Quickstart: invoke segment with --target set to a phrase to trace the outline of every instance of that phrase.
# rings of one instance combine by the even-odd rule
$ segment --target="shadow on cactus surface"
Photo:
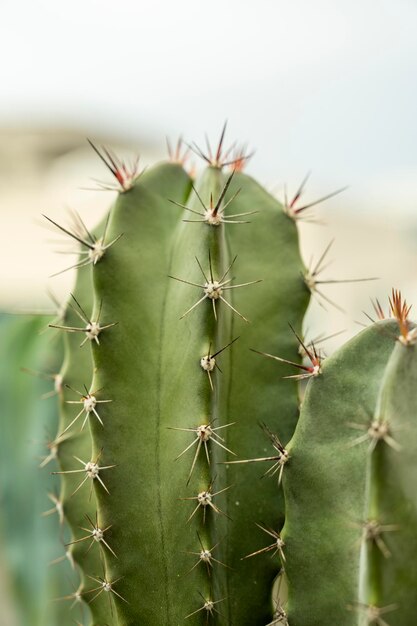
[[[291,202],[280,203],[244,172],[245,152],[225,149],[224,130],[216,148],[170,149],[170,160],[140,172],[137,164],[127,165],[108,150],[92,145],[114,178],[119,194],[102,223],[91,233],[76,213],[70,227],[48,220],[78,247],[77,281],[63,314],[50,325],[62,333],[66,347],[60,388],[60,422],[55,438],[61,489],[58,499],[70,537],[65,542],[81,578],[74,592],[67,596],[69,621],[96,626],[178,625],[182,624],[326,626],[412,626],[415,622],[416,541],[416,477],[417,439],[413,422],[416,416],[417,336],[399,292],[393,292],[387,317],[377,305],[377,320],[328,359],[312,344],[302,342],[302,324],[311,294],[327,299],[318,277],[325,254],[314,268],[305,269],[298,249],[297,220],[310,215],[311,204],[296,209],[303,185]],[[187,154],[192,149],[206,166],[197,176],[187,171]],[[300,413],[300,381],[308,382]]]

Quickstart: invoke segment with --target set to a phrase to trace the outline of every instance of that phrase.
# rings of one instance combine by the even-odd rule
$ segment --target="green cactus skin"
[[[398,323],[391,320],[378,322],[350,341],[323,364],[322,374],[309,383],[294,436],[287,447],[290,457],[284,476],[286,519],[281,539],[285,542],[286,572],[289,587],[288,621],[291,626],[333,625],[350,626],[387,623],[391,626],[410,626],[415,623],[415,560],[408,561],[404,554],[415,554],[416,545],[413,482],[416,446],[412,425],[416,412],[415,387],[416,375],[416,345],[403,345],[398,339]],[[379,439],[368,430],[373,422],[377,433],[388,424],[388,429]],[[380,524],[380,532],[372,537],[370,523]]]
[[[83,543],[73,545],[72,554],[84,573],[85,600],[95,596],[88,592],[101,584],[88,578],[104,579],[113,586],[110,592],[103,591],[91,604],[94,626],[152,624],[206,623],[208,619],[217,623],[263,624],[272,618],[271,589],[280,561],[240,560],[258,547],[262,537],[254,523],[266,523],[279,529],[283,518],[283,504],[274,480],[261,482],[263,467],[227,465],[229,459],[263,455],[269,443],[257,422],[263,420],[289,438],[297,418],[297,391],[294,382],[279,383],[271,363],[248,351],[248,347],[270,347],[270,336],[283,355],[298,361],[296,342],[286,332],[288,320],[299,328],[308,302],[294,222],[283,213],[282,206],[246,175],[236,173],[233,180],[218,167],[209,166],[194,185],[206,207],[228,186],[223,204],[232,201],[225,215],[257,212],[247,218],[234,218],[251,223],[211,225],[184,221],[200,218],[188,210],[203,212],[197,193],[190,193],[190,179],[179,164],[162,164],[146,172],[118,197],[111,211],[108,240],[123,236],[92,269],[96,313],[117,325],[100,334],[100,345],[93,345],[94,377],[91,385],[90,345],[79,348],[79,334],[68,334],[64,382],[75,389],[100,389],[99,397],[113,402],[98,406],[103,425],[91,416],[88,421],[93,441],[92,451],[87,429],[79,433],[82,417],[67,431],[75,436],[60,446],[65,512],[75,539],[85,535],[78,528],[86,509],[93,520],[97,506],[101,528],[109,526],[108,541],[118,558],[103,548],[99,564],[97,545],[86,556]],[[232,285],[249,284],[222,292],[225,299],[252,323],[247,323],[224,302],[216,301],[216,320],[209,298],[183,316],[201,296],[202,291],[182,281],[205,284],[195,256],[208,277],[211,268],[215,280],[223,276],[238,254],[226,279],[233,278]],[[87,461],[100,455],[100,465],[115,465],[102,476],[109,493],[94,480],[94,497],[88,502],[88,485],[70,497],[83,475],[65,473],[77,467],[73,455]],[[74,296],[90,314],[91,310],[90,268],[81,268]],[[207,443],[210,464],[203,444],[189,476],[197,445],[181,455],[197,436],[195,429],[206,423],[216,432]],[[76,415],[76,406],[64,403],[75,394],[66,388],[60,429],[64,430]],[[212,389],[208,374],[200,367],[200,358],[224,349],[215,359],[220,367],[211,373]],[[213,506],[197,507],[197,495],[207,490]],[[208,565],[200,560],[202,547],[213,552]],[[76,320],[70,308],[64,325],[71,326]],[[188,208],[183,210],[169,202],[186,203]]]

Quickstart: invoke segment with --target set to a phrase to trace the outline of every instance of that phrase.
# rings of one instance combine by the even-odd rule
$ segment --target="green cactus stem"
[[[392,314],[398,319],[379,321],[362,332],[324,362],[321,374],[309,383],[294,436],[286,448],[290,458],[284,476],[286,519],[282,535],[285,546],[286,562],[285,567],[289,590],[287,613],[290,626],[337,625],[345,626],[368,625],[412,626],[415,619],[415,528],[414,497],[410,490],[416,469],[416,446],[413,423],[416,414],[415,389],[416,380],[415,331],[407,319],[408,308],[395,291],[391,301]]]
[[[111,243],[99,260],[79,269],[79,281],[86,281],[73,294],[84,310],[85,321],[76,325],[86,333],[84,348],[79,349],[80,332],[67,333],[74,342],[70,362],[79,379],[72,378],[64,400],[83,400],[85,407],[65,404],[61,430],[72,437],[60,447],[71,445],[63,471],[82,469],[73,456],[85,461],[97,461],[103,482],[89,480],[70,498],[82,474],[63,474],[66,495],[65,508],[76,541],[86,533],[76,529],[84,506],[93,522],[96,508],[101,529],[109,529],[105,537],[111,549],[94,545],[86,557],[80,553],[86,542],[74,543],[74,557],[84,571],[85,600],[91,602],[94,625],[133,626],[139,624],[244,624],[262,626],[273,619],[272,586],[281,566],[279,559],[246,558],[263,545],[263,536],[257,525],[280,529],[284,518],[284,504],[275,480],[260,480],[265,469],[257,464],[239,465],[229,461],[264,456],[271,444],[268,433],[279,429],[285,442],[291,437],[298,417],[298,396],[295,382],[279,380],[273,363],[248,349],[273,346],[288,359],[299,362],[298,343],[287,331],[289,321],[299,330],[309,300],[294,222],[280,204],[251,178],[233,169],[226,171],[221,145],[193,186],[181,163],[161,163],[122,186],[110,213],[105,241]],[[87,324],[99,320],[109,328],[95,337]],[[72,501],[80,494],[83,503],[79,511],[72,511]],[[80,438],[86,445],[82,456],[75,451]],[[77,371],[80,356],[90,372]],[[92,394],[97,401],[97,417],[91,409]],[[93,379],[87,356],[93,350]],[[59,326],[70,326],[76,322],[73,316]],[[101,563],[91,563],[93,548]],[[95,491],[87,506],[90,482]],[[96,305],[91,311],[91,291]]]

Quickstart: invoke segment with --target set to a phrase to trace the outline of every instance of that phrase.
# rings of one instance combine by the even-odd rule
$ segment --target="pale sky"
[[[0,125],[69,125],[100,134],[121,135],[139,141],[145,138],[163,145],[163,136],[184,133],[185,137],[201,140],[205,130],[214,137],[227,117],[230,137],[249,142],[257,151],[250,169],[263,181],[294,180],[312,168],[317,184],[350,185],[354,192],[350,200],[356,208],[361,197],[367,208],[400,209],[414,214],[417,203],[417,97],[416,80],[417,58],[417,3],[412,0],[242,0],[180,1],[76,0],[61,3],[54,0],[0,0]]]

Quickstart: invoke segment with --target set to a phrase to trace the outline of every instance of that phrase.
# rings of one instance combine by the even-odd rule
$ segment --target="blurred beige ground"
[[[110,182],[110,175],[88,144],[82,131],[78,132],[50,130],[18,131],[8,130],[0,133],[0,309],[20,312],[52,309],[47,293],[49,288],[61,300],[68,296],[74,276],[72,270],[52,279],[48,276],[74,263],[77,258],[56,253],[63,248],[62,237],[49,228],[41,213],[45,214],[62,224],[67,223],[66,209],[70,207],[77,210],[89,226],[94,225],[112,201],[113,192],[98,190],[93,178]],[[371,312],[370,297],[378,297],[385,303],[391,287],[401,288],[410,302],[417,304],[417,220],[393,207],[392,211],[382,210],[366,198],[362,198],[360,207],[354,189],[349,189],[314,209],[314,216],[325,221],[326,225],[300,224],[302,254],[306,263],[317,260],[331,239],[335,240],[327,258],[333,262],[323,273],[322,280],[379,277],[377,282],[322,285],[322,291],[344,309],[343,313],[322,300],[323,308],[314,298],[306,323],[309,338],[346,329],[345,334],[329,342],[328,351],[359,329],[357,321],[367,322],[362,310]],[[140,149],[142,166],[164,157],[162,137],[155,146],[149,144],[132,146],[107,136],[94,138],[95,142],[108,144],[125,158],[131,158]],[[310,201],[333,190],[316,186],[312,177],[305,194],[305,200]],[[283,181],[270,181],[276,183],[279,197]],[[288,181],[290,188],[296,189],[298,181]]]

